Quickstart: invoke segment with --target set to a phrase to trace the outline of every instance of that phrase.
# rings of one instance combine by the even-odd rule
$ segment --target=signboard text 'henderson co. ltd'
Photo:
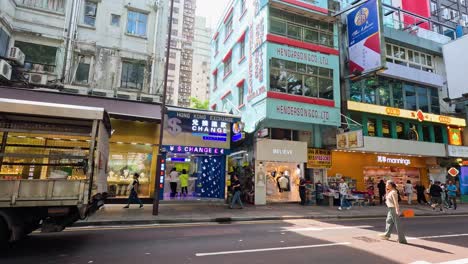
[[[330,119],[330,115],[328,111],[322,111],[310,109],[306,109],[301,107],[285,106],[276,106],[276,111],[281,114],[283,114],[301,117],[315,118],[317,119],[328,120]]]
[[[329,63],[328,58],[319,54],[314,54],[303,52],[304,51],[293,50],[286,48],[280,47],[276,49],[276,51],[277,55],[295,59],[312,63],[315,63],[323,65],[328,65]]]

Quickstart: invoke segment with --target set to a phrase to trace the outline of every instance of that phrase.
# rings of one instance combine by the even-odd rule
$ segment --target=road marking
[[[426,239],[442,238],[459,237],[468,236],[468,233],[464,233],[466,234],[459,234],[441,235],[432,236],[414,237],[407,237],[408,240]]]
[[[327,227],[319,228],[315,227],[297,228],[288,228],[283,230],[275,231],[270,231],[273,232],[292,232],[311,231],[318,231],[333,230],[352,229],[368,228],[372,228],[374,226],[367,225],[364,225],[360,226],[349,226],[351,227],[345,226]]]
[[[238,254],[248,253],[259,252],[275,251],[288,250],[298,249],[313,248],[317,248],[335,246],[339,246],[352,244],[349,242],[342,242],[340,243],[331,243],[327,244],[309,245],[300,246],[282,247],[271,248],[253,249],[248,250],[228,251],[215,252],[207,253],[197,253],[194,255],[198,257],[209,256],[219,255]]]

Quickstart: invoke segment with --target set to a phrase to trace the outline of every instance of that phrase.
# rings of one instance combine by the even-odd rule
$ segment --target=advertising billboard
[[[383,40],[381,32],[380,1],[378,0],[369,0],[369,1],[355,9],[347,15],[348,44],[349,52],[349,69],[351,74],[360,73],[367,73],[374,70],[378,70],[385,66],[384,56],[382,54],[383,48]]]
[[[464,96],[462,95],[468,93],[468,76],[466,68],[466,63],[468,60],[468,54],[466,51],[466,47],[468,47],[468,36],[464,36],[443,46],[442,50],[443,52],[444,63],[446,67],[447,83],[449,94],[450,99],[460,98]]]
[[[463,195],[468,195],[468,167],[464,166],[465,167],[461,167],[460,178],[460,193]]]

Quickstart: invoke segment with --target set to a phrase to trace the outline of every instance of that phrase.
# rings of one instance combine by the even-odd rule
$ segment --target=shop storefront
[[[299,193],[299,179],[304,176],[304,165],[307,161],[307,142],[264,139],[259,139],[256,143],[255,184],[255,205],[263,205],[269,202],[296,202],[300,200]]]
[[[165,126],[164,133],[163,146],[166,152],[166,176],[163,180],[163,200],[175,199],[180,200],[224,199],[226,192],[227,170],[227,156],[230,151],[230,144],[231,140],[236,139],[242,131],[239,121],[241,119],[231,115],[212,112],[174,108],[169,110],[167,114],[167,122]],[[174,179],[169,176],[173,168],[178,172],[179,177]],[[187,188],[187,192],[182,193],[182,185]],[[175,189],[175,193],[171,186],[171,181]]]
[[[334,151],[332,155],[332,164],[331,168],[328,172],[329,176],[334,178],[343,177],[350,179],[354,182],[356,182],[355,187],[356,191],[367,191],[371,186],[378,190],[377,185],[380,180],[393,180],[403,194],[403,186],[409,179],[413,185],[419,182],[428,187],[430,179],[438,175],[437,170],[436,158],[419,157],[380,153],[380,154],[363,153],[354,151]],[[436,175],[431,175],[432,172]]]

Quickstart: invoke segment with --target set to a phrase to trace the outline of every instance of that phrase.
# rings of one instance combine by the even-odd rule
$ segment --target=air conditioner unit
[[[12,69],[11,65],[7,62],[4,60],[0,60],[0,78],[3,79],[9,80],[11,79]]]
[[[25,55],[20,49],[16,47],[12,47],[10,50],[10,53],[9,58],[13,60],[17,65],[22,66],[24,65],[25,57]]]
[[[48,80],[48,76],[44,74],[29,73],[29,83],[35,84],[46,85]]]
[[[136,93],[124,92],[118,91],[116,95],[116,97],[120,99],[131,100],[135,100],[137,99],[137,95]]]
[[[91,95],[96,96],[105,97],[109,97],[113,98],[114,96],[114,91],[112,90],[95,89],[94,89],[91,91]]]
[[[161,102],[161,100],[160,96],[148,95],[141,95],[140,100],[143,102],[152,102],[157,103]]]
[[[88,88],[82,87],[65,87],[62,91],[66,93],[76,94],[87,95],[88,93]]]

